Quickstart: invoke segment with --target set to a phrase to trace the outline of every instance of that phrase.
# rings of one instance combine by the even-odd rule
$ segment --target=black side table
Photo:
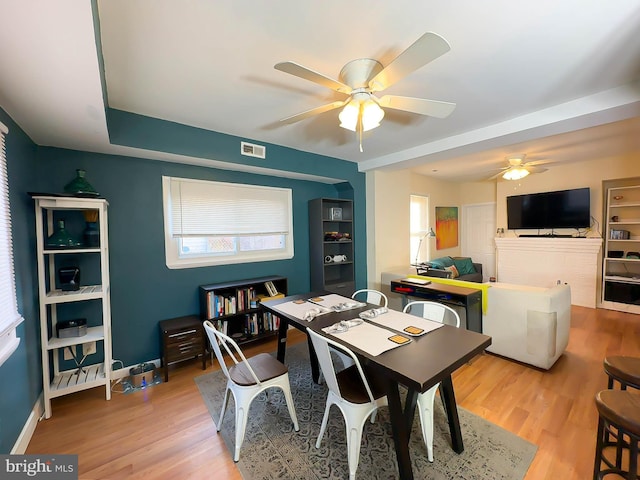
[[[164,369],[164,381],[168,383],[168,369],[169,365],[196,358],[202,356],[202,369],[206,370],[206,361],[207,357],[206,346],[206,336],[202,322],[198,315],[187,316],[164,320],[159,322],[159,326],[161,334],[162,348],[162,366]]]

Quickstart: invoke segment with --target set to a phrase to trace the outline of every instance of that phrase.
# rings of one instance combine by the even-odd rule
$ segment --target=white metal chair
[[[281,389],[284,393],[289,413],[293,423],[295,431],[299,431],[299,427],[291,393],[288,372],[288,368],[269,354],[263,353],[247,359],[244,355],[235,341],[215,328],[210,321],[203,321],[204,327],[221,368],[227,380],[220,418],[217,424],[217,431],[220,431],[224,415],[229,399],[229,391],[233,395],[235,403],[235,442],[234,461],[238,462],[241,446],[244,439],[249,408],[254,398],[262,392],[272,387]],[[222,346],[234,363],[227,369],[220,346]]]
[[[316,448],[319,448],[326,429],[331,406],[336,405],[340,410],[345,420],[348,456],[349,474],[349,479],[354,480],[359,461],[362,433],[366,419],[371,416],[371,422],[375,422],[375,414],[378,408],[387,405],[387,400],[385,386],[374,378],[370,378],[366,376],[359,361],[353,352],[345,347],[307,328],[309,335],[312,341],[319,363],[329,390],[322,425],[316,443]],[[330,351],[330,346],[343,352],[352,359],[354,365],[336,373]]]
[[[434,423],[433,419],[434,413],[433,407],[436,392],[440,384],[436,384],[425,392],[418,395],[417,403],[421,424],[423,436],[427,450],[428,456],[428,461],[433,462],[433,431]],[[403,312],[410,313],[412,309],[415,311],[421,309],[421,317],[442,323],[451,318],[458,329],[461,323],[459,315],[455,310],[448,306],[440,303],[427,301],[413,301],[404,306]]]
[[[364,301],[371,304],[375,304],[381,306],[387,307],[388,303],[388,300],[385,294],[377,290],[373,289],[362,289],[357,291],[352,294],[352,299],[358,299],[355,297],[364,297]]]

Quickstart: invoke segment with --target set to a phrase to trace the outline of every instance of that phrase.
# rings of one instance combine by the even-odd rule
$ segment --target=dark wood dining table
[[[409,480],[413,478],[409,447],[409,438],[414,418],[418,394],[426,391],[440,382],[440,391],[444,401],[454,452],[463,453],[464,447],[451,374],[461,366],[486,349],[491,343],[491,337],[467,330],[445,325],[420,337],[413,337],[412,342],[374,356],[347,343],[343,343],[357,355],[362,364],[377,372],[387,380],[387,398],[400,478]],[[278,306],[292,301],[303,300],[330,294],[325,291],[316,291],[268,301],[261,303],[262,308],[279,317],[277,359],[284,363],[286,352],[287,332],[290,325],[306,333],[307,327],[327,337],[322,329],[339,321],[357,318],[360,312],[378,306],[369,305],[345,311],[327,313],[316,317],[311,321],[303,320],[279,310]],[[307,335],[313,380],[317,383],[320,379],[320,368],[310,339]],[[400,399],[399,385],[406,387],[407,392],[404,407]],[[342,344],[339,336],[329,336]]]

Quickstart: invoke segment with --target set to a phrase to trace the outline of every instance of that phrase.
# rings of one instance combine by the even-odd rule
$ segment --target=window
[[[429,259],[429,250],[428,245],[425,241],[425,236],[429,231],[429,198],[425,196],[411,195],[410,198],[410,263],[418,263],[423,262]]]
[[[169,268],[183,268],[286,259],[293,258],[292,207],[292,193],[290,189],[178,178],[163,176],[163,197],[166,263]]]
[[[11,221],[9,199],[9,190],[6,153],[5,148],[5,136],[8,132],[6,126],[0,122],[0,365],[2,365],[17,348],[20,340],[16,335],[16,328],[23,320],[17,309],[17,304],[11,230]]]

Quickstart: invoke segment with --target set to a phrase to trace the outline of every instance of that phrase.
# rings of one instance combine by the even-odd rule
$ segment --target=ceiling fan
[[[451,114],[455,108],[455,103],[402,96],[386,95],[379,98],[374,94],[391,86],[409,74],[451,50],[448,41],[433,32],[427,32],[384,67],[377,60],[365,58],[349,61],[340,72],[338,81],[291,61],[278,63],[273,68],[313,82],[348,96],[345,100],[332,102],[283,119],[283,123],[293,123],[324,112],[344,107],[339,116],[340,126],[358,133],[360,141],[360,151],[362,151],[362,132],[378,127],[384,116],[384,111],[381,107],[405,111],[440,118],[444,118]]]
[[[549,169],[540,166],[535,162],[525,162],[526,154],[519,155],[507,156],[508,166],[500,169],[501,171],[488,179],[491,180],[501,177],[507,180],[518,180],[523,178],[530,174],[543,173]]]

